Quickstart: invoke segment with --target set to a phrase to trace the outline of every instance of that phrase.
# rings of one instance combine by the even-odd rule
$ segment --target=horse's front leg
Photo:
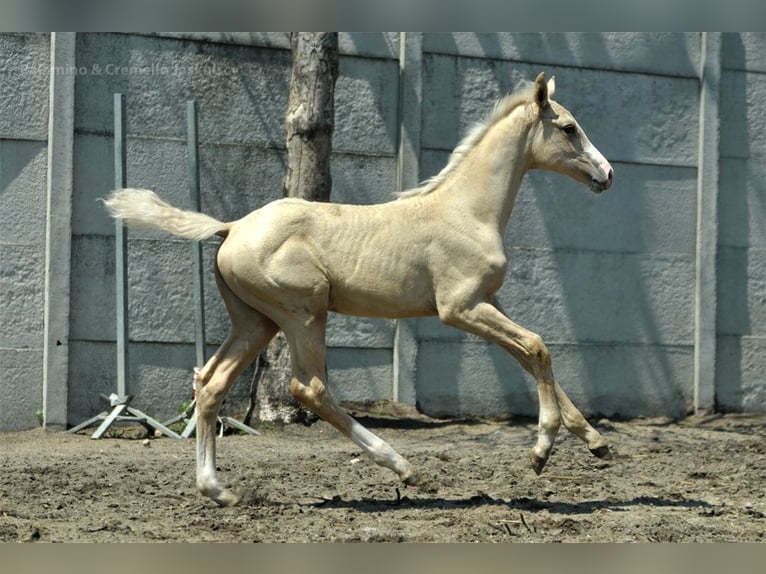
[[[606,442],[600,434],[587,423],[582,415],[571,402],[554,378],[549,351],[540,336],[511,321],[493,302],[481,301],[468,305],[445,305],[439,309],[440,318],[447,324],[475,334],[498,344],[507,351],[536,379],[539,401],[539,424],[538,439],[531,456],[533,469],[539,474],[549,459],[562,418],[567,428],[585,441],[592,452],[598,456],[604,456],[609,452]]]

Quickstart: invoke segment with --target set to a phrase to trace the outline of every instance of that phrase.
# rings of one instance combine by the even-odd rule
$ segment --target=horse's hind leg
[[[410,463],[400,455],[388,444],[351,417],[331,396],[326,386],[325,373],[326,348],[325,341],[326,314],[301,323],[297,329],[285,329],[291,352],[292,370],[291,393],[301,403],[349,438],[377,463],[395,472],[405,484],[413,485],[419,484],[420,480]]]
[[[278,331],[278,326],[264,315],[248,306],[231,292],[217,273],[216,277],[218,284],[232,322],[231,332],[213,356],[200,371],[195,380],[197,404],[197,414],[196,443],[197,448],[196,481],[198,490],[222,506],[230,506],[238,503],[239,497],[221,486],[218,481],[216,470],[216,424],[221,405],[230,388],[237,378]]]

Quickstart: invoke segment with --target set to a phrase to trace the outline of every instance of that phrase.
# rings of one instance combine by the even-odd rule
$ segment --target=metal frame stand
[[[178,422],[187,421],[186,425],[180,435],[183,438],[189,438],[195,432],[197,420],[196,405],[196,399],[181,413],[163,424],[168,425]],[[229,416],[218,416],[218,424],[220,425],[219,436],[223,436],[226,426],[256,436],[261,434],[257,431],[234,418]]]
[[[206,363],[205,340],[205,320],[202,242],[196,241],[191,243],[191,251],[193,267],[195,311],[195,341],[196,359],[195,378],[198,371]],[[201,202],[198,155],[198,126],[196,101],[192,100],[187,102],[187,137],[188,163],[190,178],[190,201],[192,208],[197,211],[201,211]],[[184,421],[188,421],[180,436],[187,439],[196,430],[196,396],[190,405],[180,414],[165,422],[165,426]],[[221,426],[220,433],[222,437],[226,426],[254,435],[260,435],[258,431],[229,416],[224,415],[218,417],[218,422]]]
[[[139,410],[130,406],[131,396],[126,393],[129,372],[128,349],[128,303],[127,280],[127,230],[122,221],[116,220],[115,236],[116,250],[116,317],[117,331],[116,335],[117,357],[117,393],[104,398],[110,402],[111,411],[105,411],[69,430],[71,434],[102,421],[91,439],[100,439],[115,422],[132,422],[141,424],[149,430],[154,429],[173,438],[181,438],[178,434]],[[114,94],[114,152],[115,188],[120,189],[126,187],[126,140],[125,117],[125,99],[123,94]]]

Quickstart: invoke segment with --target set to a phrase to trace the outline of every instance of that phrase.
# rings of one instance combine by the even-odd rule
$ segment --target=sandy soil
[[[219,440],[220,476],[225,483],[249,491],[245,505],[222,509],[194,492],[194,441],[153,438],[145,444],[143,428],[115,428],[102,440],[90,440],[89,431],[78,434],[33,431],[0,434],[0,541],[85,542],[147,541],[240,542],[276,541],[345,542],[357,541],[408,542],[765,541],[766,521],[766,417],[735,415],[692,417],[679,422],[657,419],[627,421],[595,421],[612,446],[613,458],[607,462],[591,456],[583,444],[563,431],[544,474],[536,476],[526,462],[537,431],[534,421],[436,420],[391,403],[350,409],[431,479],[426,487],[403,487],[392,473],[366,459],[353,444],[322,421],[309,427],[261,428],[261,436],[228,434]]]

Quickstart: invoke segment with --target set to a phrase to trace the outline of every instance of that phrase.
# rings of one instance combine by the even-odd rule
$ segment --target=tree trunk
[[[283,195],[315,201],[329,201],[331,189],[330,159],[334,121],[334,88],[338,73],[338,33],[301,33],[291,33],[292,68],[286,122],[286,141],[288,156],[288,165],[283,184]],[[284,334],[280,332],[260,355],[251,386],[250,404],[244,421],[248,425],[254,412],[257,420],[286,423],[299,422],[310,423],[317,418],[293,399],[289,391],[291,375],[289,351]]]

